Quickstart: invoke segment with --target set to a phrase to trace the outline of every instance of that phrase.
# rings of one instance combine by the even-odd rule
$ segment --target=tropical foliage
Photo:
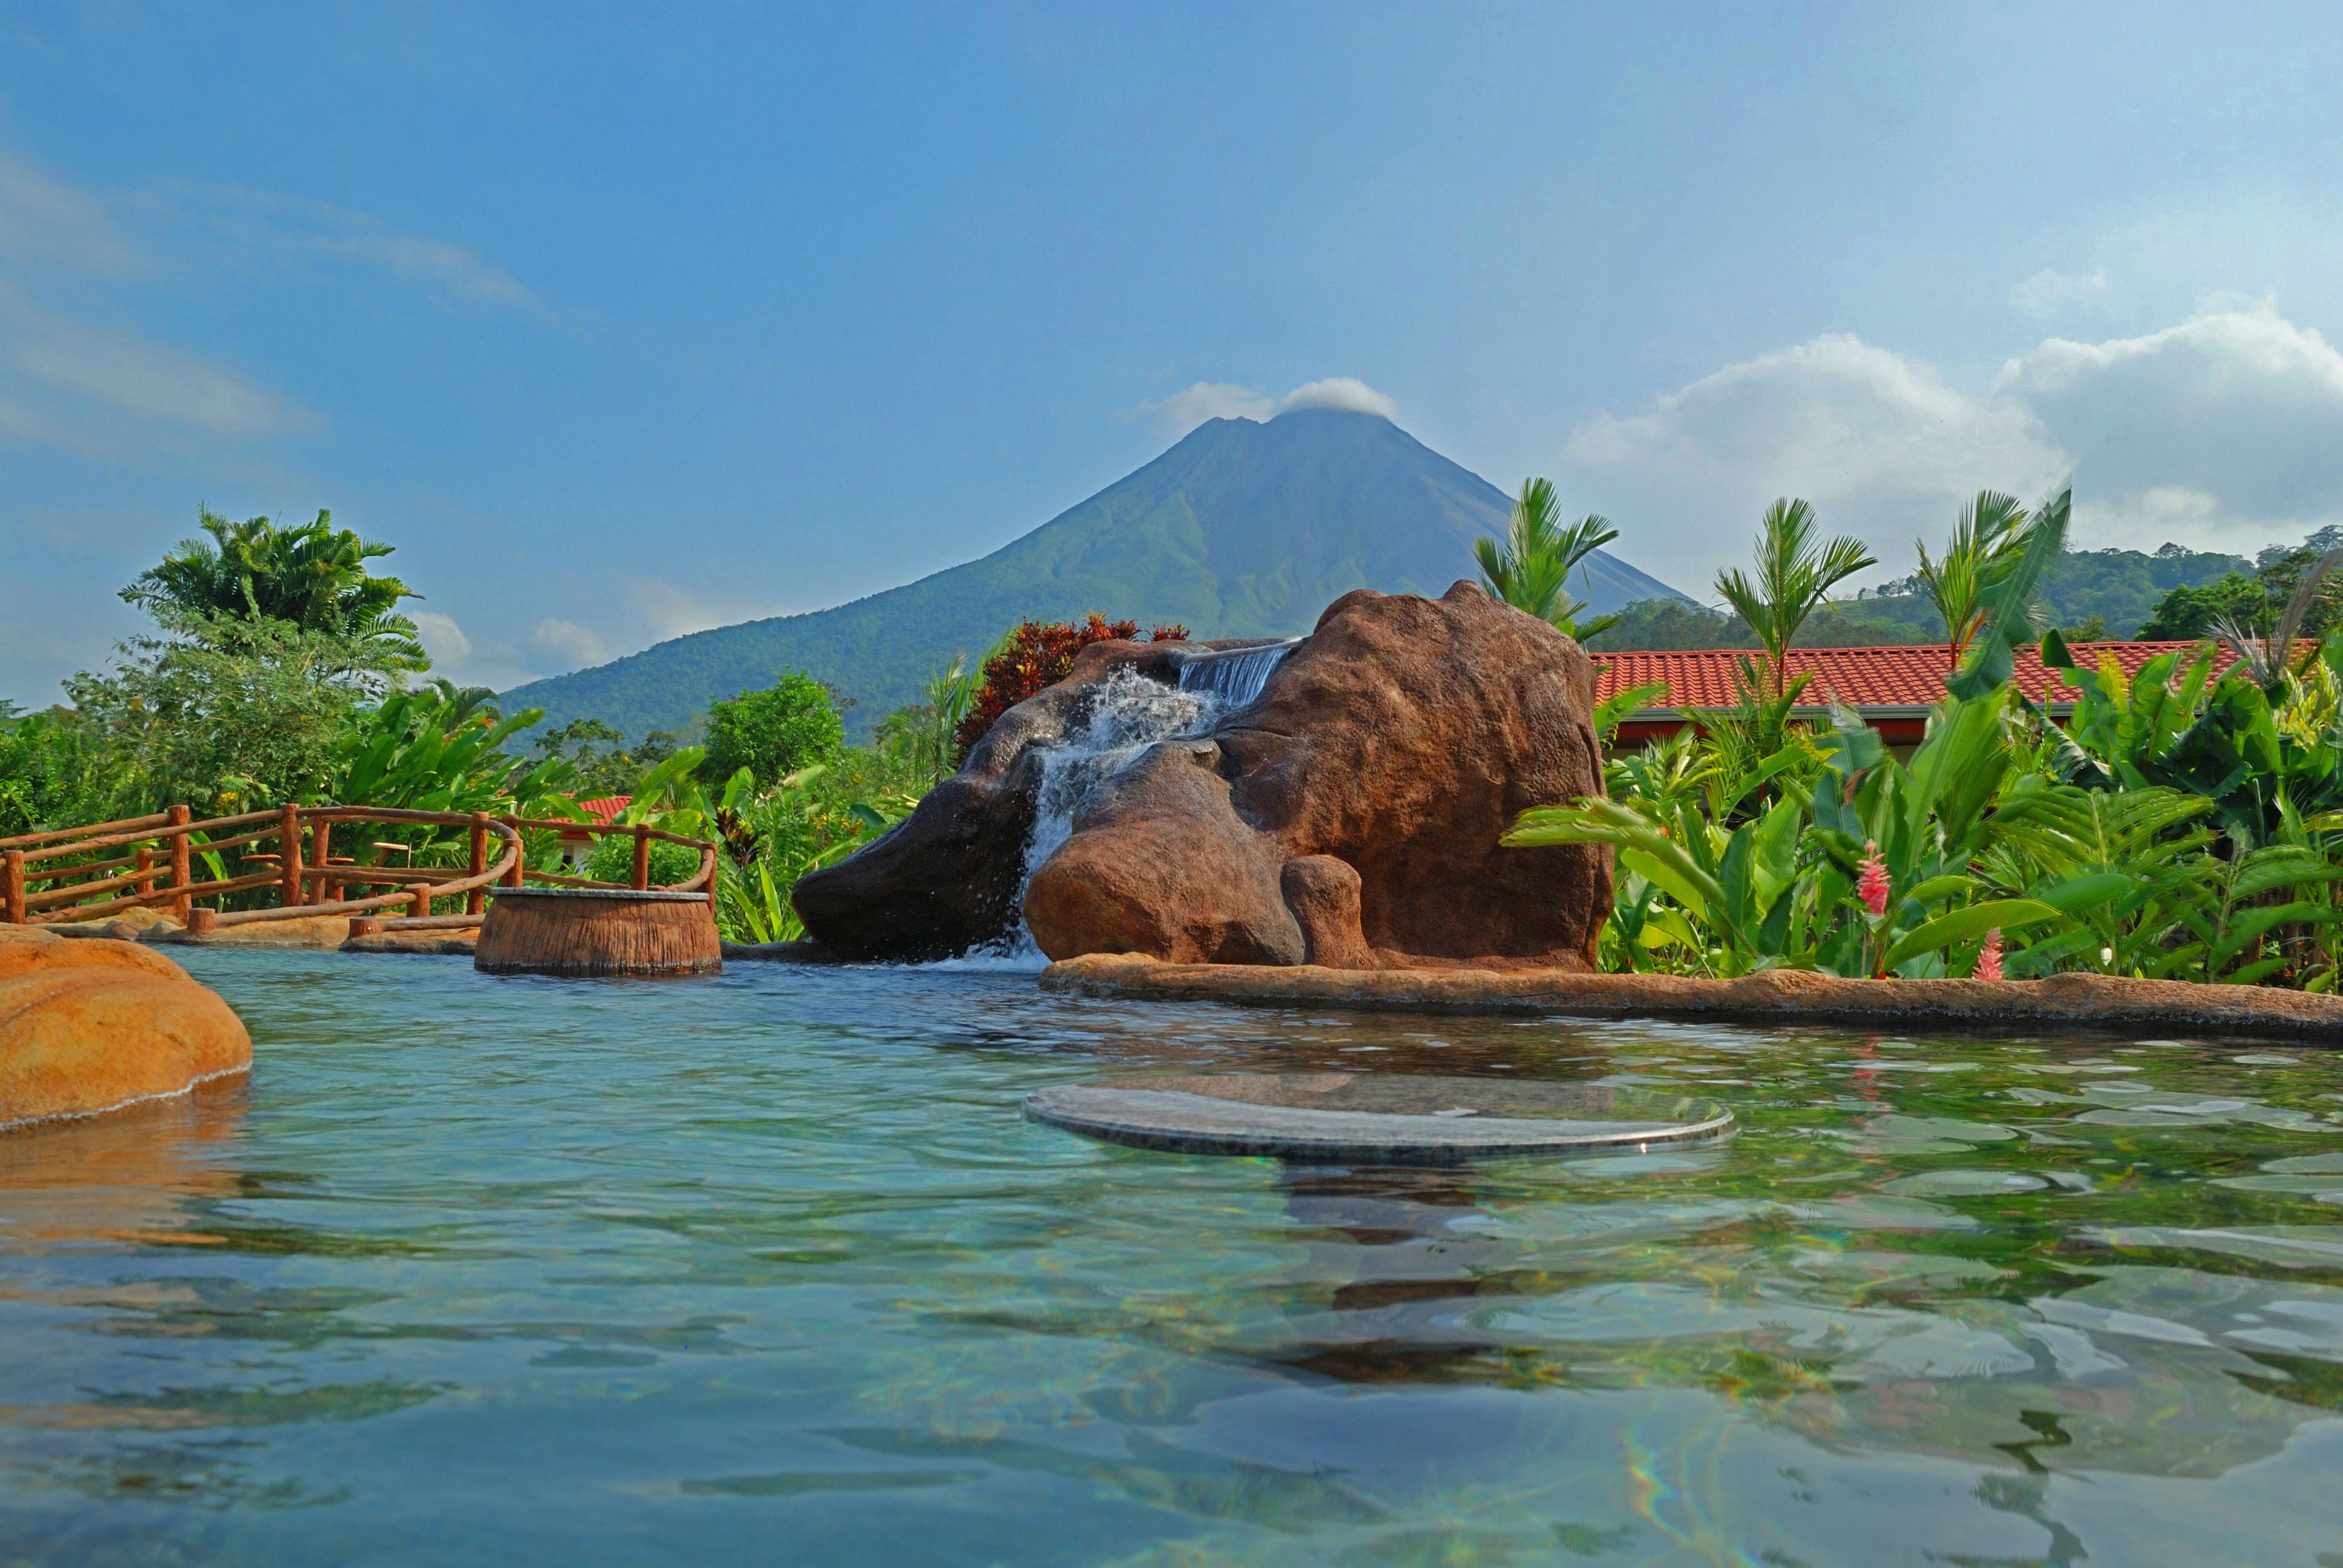
[[[1916,578],[1945,625],[1955,661],[1960,658],[1984,624],[1989,598],[2022,555],[2029,513],[2012,497],[1988,489],[1980,492],[1964,510],[1941,557],[1932,557],[1925,541],[1916,548],[1920,565]]]
[[[1581,619],[1588,605],[1571,592],[1568,580],[1575,570],[1585,584],[1583,564],[1586,558],[1619,536],[1604,518],[1593,514],[1568,524],[1563,523],[1554,487],[1545,477],[1527,478],[1513,508],[1504,540],[1483,538],[1473,543],[1486,590],[1504,602],[1553,625],[1565,634],[1584,641],[1615,625],[1620,618],[1614,614]]]
[[[908,758],[913,772],[930,788],[951,772],[958,759],[957,735],[976,700],[979,676],[970,668],[967,655],[960,654],[948,666],[933,670],[922,684],[922,702],[896,710],[881,719],[876,730],[876,749],[881,752],[900,749]]]
[[[632,741],[618,729],[600,719],[579,719],[561,726],[541,728],[531,739],[531,749],[547,759],[559,759],[571,769],[574,792],[580,800],[629,794],[645,773],[676,753],[679,739],[671,732],[652,731],[639,742]]]
[[[815,767],[790,777],[777,789],[750,800],[739,801],[721,814],[726,851],[719,863],[719,921],[729,936],[738,940],[766,942],[799,940],[805,933],[788,894],[805,873],[844,858],[908,813],[916,801],[908,794],[881,795],[877,800],[850,799],[826,768]]]
[[[9,703],[0,701],[0,839],[64,823],[105,819],[106,805],[123,793],[114,774],[120,764],[95,743],[86,728],[58,712],[23,714]]]
[[[2266,635],[2291,604],[2307,579],[2315,586],[2298,613],[2298,635],[2321,638],[2343,613],[2343,578],[2320,563],[2343,545],[2343,527],[2328,526],[2314,532],[2298,547],[2272,547],[2260,552],[2249,572],[2241,561],[2217,580],[2175,588],[2158,604],[2136,634],[2141,640],[2184,640],[2219,633],[2225,626],[2256,636]]]
[[[534,708],[504,714],[490,691],[438,679],[411,685],[423,658],[394,606],[412,591],[365,568],[389,549],[317,522],[282,529],[260,518],[235,525],[206,512],[206,540],[186,542],[124,592],[156,617],[155,629],[123,644],[108,668],[68,680],[70,705],[31,715],[0,703],[0,836],[138,815],[184,802],[206,816],[311,801],[585,821],[579,797],[628,797],[618,823],[719,839],[719,926],[739,940],[782,940],[799,933],[787,894],[803,871],[842,856],[902,815],[948,770],[978,685],[964,658],[932,675],[922,704],[883,719],[874,745],[844,747],[840,710],[828,689],[799,672],[713,708],[702,746],[658,733],[634,743],[610,724],[584,719],[520,742],[543,714]],[[363,835],[337,837],[333,851],[365,863],[451,866],[469,855],[468,830],[371,823]],[[632,879],[632,836],[603,835],[586,854],[585,875],[621,883]],[[697,874],[697,851],[656,839],[649,848],[651,878],[670,884]],[[528,862],[539,871],[561,869],[567,849],[558,828],[525,830]],[[196,847],[214,875],[228,875],[224,856]]]
[[[429,665],[412,620],[396,612],[400,600],[419,597],[396,578],[370,576],[366,562],[393,554],[393,547],[363,539],[352,530],[333,528],[330,511],[321,509],[310,524],[281,527],[264,516],[235,523],[206,508],[199,509],[199,525],[208,538],[186,539],[158,564],[121,590],[122,598],[147,608],[167,625],[190,618],[280,622],[367,647],[393,667],[421,670]]]
[[[1812,507],[1803,499],[1784,498],[1769,507],[1763,518],[1756,545],[1754,578],[1735,567],[1718,575],[1715,589],[1748,626],[1764,657],[1760,668],[1766,689],[1778,698],[1786,689],[1785,654],[1808,618],[1827,600],[1834,587],[1876,562],[1858,540],[1843,536],[1817,545],[1815,536],[1816,522]]]
[[[1849,710],[1817,727],[1787,722],[1787,703],[1753,686],[1738,709],[1607,764],[1608,796],[1526,812],[1505,841],[1518,846],[1599,842],[1617,851],[1618,900],[1603,939],[1609,967],[1719,975],[1794,967],[1852,976],[2035,975],[2075,968],[2112,974],[2336,989],[2343,875],[2343,632],[2295,645],[2269,668],[2206,648],[2151,659],[2128,681],[2112,658],[2078,668],[2056,631],[2041,636],[2045,663],[2061,671],[2077,706],[2062,727],[2009,685],[2015,649],[2036,638],[2028,614],[2065,540],[2070,498],[2061,493],[2008,528],[1976,525],[2009,513],[1982,496],[1961,526],[1990,568],[1965,658],[1911,756],[1900,759]],[[1811,592],[1812,573],[1761,570],[1758,582],[1791,601],[1754,607],[1780,625]],[[2336,562],[2296,584],[2314,598]],[[1779,745],[1749,745],[1776,720]]]
[[[785,671],[772,687],[747,692],[712,704],[707,717],[703,779],[719,786],[745,767],[759,787],[769,787],[787,775],[834,759],[843,741],[843,724],[831,694],[819,682],[800,671]]]
[[[397,648],[378,639],[300,626],[294,621],[171,610],[158,635],[136,637],[123,644],[110,671],[77,674],[65,682],[74,726],[85,745],[111,760],[104,770],[111,799],[81,801],[83,807],[106,806],[113,816],[182,800],[203,809],[246,809],[246,802],[319,799],[327,790],[334,754],[347,728],[394,689],[406,661]]]
[[[500,714],[490,692],[438,680],[407,688],[424,658],[396,604],[415,595],[396,578],[370,577],[365,564],[391,551],[330,526],[329,513],[301,528],[279,528],[264,518],[233,524],[206,511],[206,539],[185,542],[123,592],[155,616],[154,629],[123,642],[106,668],[78,673],[65,683],[69,704],[35,716],[0,710],[0,831],[17,832],[143,814],[183,803],[205,816],[317,799],[439,811],[574,815],[575,769],[556,754],[529,760],[515,754],[516,739],[542,717],[536,709]],[[395,834],[400,851],[424,859],[445,849],[426,834]]]

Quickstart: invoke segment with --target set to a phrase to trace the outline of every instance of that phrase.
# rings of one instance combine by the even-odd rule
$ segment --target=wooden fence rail
[[[135,908],[159,908],[197,934],[220,927],[325,915],[359,915],[405,905],[412,920],[429,920],[435,927],[479,920],[490,888],[538,882],[565,887],[649,889],[649,845],[656,840],[685,845],[701,852],[698,872],[667,890],[714,890],[715,844],[644,826],[331,804],[307,806],[287,803],[272,809],[200,820],[183,804],[154,815],[0,839],[0,924],[55,923],[98,919]],[[461,866],[415,866],[334,855],[333,830],[341,824],[464,829],[468,851]],[[549,829],[569,836],[629,838],[633,877],[626,884],[527,869],[522,833]],[[197,907],[196,900],[273,886],[278,890],[276,906],[230,911]],[[242,850],[237,859],[266,869],[196,879],[194,859]],[[462,914],[434,917],[432,901],[459,900]],[[333,896],[368,887],[388,890],[356,898]],[[114,849],[131,852],[105,859],[81,859]]]

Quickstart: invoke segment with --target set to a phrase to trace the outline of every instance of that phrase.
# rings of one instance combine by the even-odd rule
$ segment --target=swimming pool
[[[0,1140],[0,1530],[10,1559],[78,1563],[2336,1563],[2343,1542],[2343,1057],[2221,1041],[1946,1038],[1140,1006],[1044,996],[1015,970],[736,967],[719,980],[626,984],[478,977],[464,960],[206,950],[187,962],[246,1016],[256,1045],[250,1084]],[[1421,1171],[1353,1171],[1113,1149],[1022,1120],[1021,1100],[1040,1086],[1170,1067],[1503,1074],[1692,1090],[1731,1106],[1741,1131],[1716,1147]]]

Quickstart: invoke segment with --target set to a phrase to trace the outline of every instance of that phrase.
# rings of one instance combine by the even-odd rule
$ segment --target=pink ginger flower
[[[1865,857],[1860,866],[1856,891],[1864,905],[1875,919],[1885,913],[1890,899],[1890,884],[1888,875],[1875,841],[1866,841]]]
[[[1999,980],[2003,979],[2003,934],[1997,927],[1986,933],[1972,978],[1988,980]]]

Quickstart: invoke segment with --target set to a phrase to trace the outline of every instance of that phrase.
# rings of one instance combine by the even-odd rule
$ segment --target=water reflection
[[[1485,1233],[1490,1228],[1465,1172],[1441,1170],[1379,1171],[1288,1164],[1279,1172],[1288,1213],[1303,1251],[1285,1281],[1293,1343],[1263,1358],[1310,1373],[1347,1382],[1381,1383],[1488,1376],[1487,1347],[1478,1337],[1444,1328],[1473,1298],[1505,1293],[1506,1249]]]
[[[8,1222],[10,1250],[34,1251],[92,1241],[201,1245],[217,1240],[191,1226],[192,1201],[236,1192],[243,1174],[226,1150],[248,1100],[248,1083],[242,1076],[202,1085],[187,1096],[146,1102],[106,1117],[45,1123],[0,1137],[0,1213]]]
[[[1108,1006],[1041,997],[1018,974],[753,970],[670,988],[483,980],[456,962],[205,953],[196,960],[247,1014],[260,1049],[251,1083],[0,1141],[0,1539],[35,1560],[390,1562],[475,1554],[512,1561],[1293,1563],[2317,1563],[2343,1535],[2329,1475],[2343,1458],[2343,1064],[2317,1051],[2205,1041],[1980,1040]],[[1465,1073],[1660,1088],[1727,1101],[1742,1131],[1716,1147],[1402,1172],[1163,1156],[1098,1145],[1021,1120],[1021,1096],[1044,1083],[1169,1069]]]

